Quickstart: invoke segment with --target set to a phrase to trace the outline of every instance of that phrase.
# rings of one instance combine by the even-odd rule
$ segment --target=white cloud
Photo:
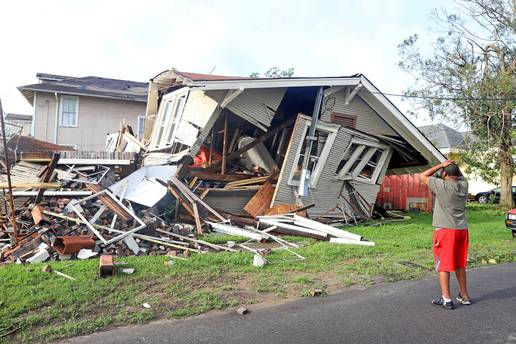
[[[77,76],[94,75],[143,81],[172,66],[188,71],[207,73],[216,65],[215,74],[246,75],[254,71],[262,72],[275,64],[284,68],[294,67],[297,75],[346,75],[364,72],[382,91],[400,93],[411,79],[397,68],[397,44],[411,33],[422,31],[427,23],[427,15],[433,5],[407,0],[348,1],[296,0],[275,1],[271,0],[253,1],[209,0],[189,1],[105,1],[95,0],[84,2],[58,0],[50,1],[26,1],[4,2],[0,5],[0,40],[4,51],[0,65],[0,94],[6,111],[30,113],[30,108],[15,87],[35,82],[36,71]]]

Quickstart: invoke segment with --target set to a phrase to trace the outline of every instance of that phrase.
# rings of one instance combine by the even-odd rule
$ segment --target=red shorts
[[[450,229],[445,229],[434,230],[433,245],[435,266],[437,271],[451,272],[458,268],[465,268],[466,266],[468,249],[468,230]]]

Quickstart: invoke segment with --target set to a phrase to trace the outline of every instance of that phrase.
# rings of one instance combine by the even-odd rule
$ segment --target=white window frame
[[[150,147],[153,149],[161,149],[171,147],[174,141],[175,134],[180,123],[185,106],[182,107],[181,113],[177,113],[179,101],[183,95],[185,98],[184,105],[186,105],[189,90],[188,86],[164,95],[158,111],[154,125],[150,141],[151,143]],[[172,106],[170,111],[171,115],[167,118],[165,118],[165,110],[168,106]],[[160,136],[160,129],[163,125],[164,130]],[[164,120],[166,121],[161,125]]]
[[[145,126],[146,116],[144,115],[140,115],[138,116],[137,117],[137,137],[138,135],[139,139],[143,139],[144,134],[145,130]],[[140,122],[143,118],[143,129],[142,126],[140,124]],[[141,138],[140,135],[140,130],[142,133]]]
[[[372,184],[376,184],[384,164],[391,154],[391,148],[387,145],[372,141],[357,138],[353,138],[349,144],[342,157],[342,159],[346,156],[349,150],[352,146],[354,144],[358,146],[352,154],[349,159],[336,175],[336,178],[342,180],[350,180],[352,179]],[[367,178],[360,175],[362,171],[371,158],[378,149],[382,149],[383,151],[379,159],[376,167],[371,177]],[[354,163],[363,152],[364,150],[368,150],[358,165],[351,171],[350,170]]]
[[[308,186],[311,188],[316,188],[317,183],[334,143],[338,133],[340,126],[327,124],[319,122],[316,126],[317,130],[323,131],[328,134],[326,142],[317,162],[315,169],[311,175]],[[288,185],[295,186],[299,186],[300,181],[294,180],[295,171],[301,157],[301,151],[303,147],[303,144],[311,124],[310,122],[303,122],[302,138],[298,146],[293,164],[290,173],[288,181]]]
[[[78,127],[78,123],[79,105],[79,98],[78,96],[68,95],[60,95],[59,106],[59,126],[62,127],[69,127],[71,128]],[[75,125],[67,125],[63,124],[63,103],[65,99],[69,98],[67,99],[73,99],[76,101],[75,118]]]

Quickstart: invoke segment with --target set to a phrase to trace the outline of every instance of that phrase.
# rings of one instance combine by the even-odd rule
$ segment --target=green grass
[[[273,251],[267,258],[272,263],[259,269],[252,266],[252,255],[248,253],[221,253],[192,255],[187,261],[177,260],[171,266],[165,266],[166,256],[153,256],[117,258],[128,263],[123,267],[134,267],[136,272],[132,275],[118,274],[111,278],[99,279],[96,275],[98,260],[51,262],[52,268],[74,277],[76,282],[40,270],[44,264],[26,265],[11,265],[0,268],[0,343],[48,342],[93,332],[115,326],[144,323],[154,319],[187,317],[213,310],[220,310],[240,305],[309,295],[312,288],[322,288],[328,292],[356,285],[364,286],[407,279],[420,278],[432,273],[431,239],[432,235],[430,214],[409,214],[413,219],[377,225],[369,224],[347,229],[376,242],[374,247],[331,244],[310,239],[289,237],[288,240],[304,244],[296,251],[305,257],[304,261],[294,260],[292,255],[283,251]],[[503,224],[504,213],[489,206],[471,205],[468,210],[470,229],[470,268],[486,264],[516,261],[516,242]],[[203,239],[216,243],[224,243],[229,240],[240,241],[245,239],[210,234]],[[143,303],[151,304],[151,309],[143,308]]]

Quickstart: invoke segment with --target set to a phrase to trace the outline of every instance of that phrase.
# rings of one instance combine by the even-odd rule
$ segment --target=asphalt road
[[[244,344],[264,343],[268,344],[279,343],[354,343],[411,343],[511,343],[516,344],[516,264],[508,264],[487,267],[470,271],[470,292],[475,298],[472,306],[460,306],[451,311],[430,305],[431,297],[439,294],[436,279],[430,278],[374,287],[361,291],[348,291],[320,298],[307,298],[267,308],[259,308],[246,315],[240,315],[233,311],[197,317],[185,320],[160,321],[141,326],[132,326],[72,339],[64,343],[89,343],[122,344],[143,343],[147,344],[162,343],[235,343]]]

